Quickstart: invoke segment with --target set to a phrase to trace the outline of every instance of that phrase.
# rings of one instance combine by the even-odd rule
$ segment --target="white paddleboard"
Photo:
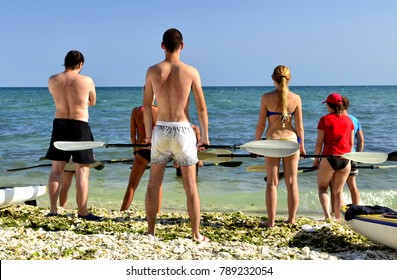
[[[20,203],[34,199],[45,194],[46,192],[46,185],[38,185],[36,186],[26,186],[4,187],[0,187],[0,208],[6,207],[11,205]]]

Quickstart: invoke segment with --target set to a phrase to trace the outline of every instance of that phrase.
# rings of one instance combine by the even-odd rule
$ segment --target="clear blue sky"
[[[91,76],[98,86],[139,86],[143,84],[147,68],[163,59],[164,55],[160,45],[163,32],[170,27],[178,28],[184,35],[185,46],[181,56],[182,60],[195,66],[200,72],[204,86],[252,86],[272,85],[270,76],[275,66],[282,64],[289,66],[292,72],[291,85],[397,85],[397,0],[356,0],[309,1],[289,0],[280,1],[254,0],[202,0],[198,1],[178,0],[169,1],[131,0],[71,0],[67,1],[41,0],[0,1],[0,86],[46,86],[48,77],[55,73],[63,71],[63,58],[70,49],[80,50],[85,56],[86,62],[82,73]]]

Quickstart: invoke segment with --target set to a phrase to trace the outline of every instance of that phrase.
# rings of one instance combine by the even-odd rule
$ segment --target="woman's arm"
[[[134,108],[131,113],[130,122],[130,139],[132,144],[135,144],[137,139],[137,132],[136,134],[137,128],[135,118],[135,108]]]
[[[321,153],[324,141],[325,131],[323,130],[318,129],[318,133],[316,142],[314,154],[316,155],[320,155]],[[318,168],[319,164],[320,158],[315,158],[312,166],[314,167],[312,168]]]
[[[259,140],[261,139],[266,126],[267,110],[266,102],[265,99],[265,95],[263,95],[261,101],[260,110],[257,124],[255,134],[254,140]]]
[[[300,153],[301,155],[305,155],[306,154],[304,146],[304,133],[303,116],[302,109],[301,98],[297,95],[298,100],[297,105],[295,112],[295,123],[297,136],[300,138]]]

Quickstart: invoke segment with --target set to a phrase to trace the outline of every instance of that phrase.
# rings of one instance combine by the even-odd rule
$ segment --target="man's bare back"
[[[195,68],[180,61],[179,58],[179,52],[170,54],[166,60],[149,68],[147,74],[147,83],[145,89],[145,97],[147,98],[144,103],[145,107],[149,105],[155,95],[158,108],[157,121],[174,122],[190,122],[189,109],[189,99],[190,93],[192,90],[196,103],[199,121],[202,132],[202,144],[208,144],[208,122],[207,109],[203,91],[201,85],[201,81],[199,73]],[[151,127],[147,127],[150,131],[146,134],[151,136]]]
[[[89,117],[88,110],[88,106],[93,106],[96,102],[96,94],[94,82],[90,77],[79,74],[81,67],[73,70],[68,69],[61,73],[59,73],[50,77],[48,82],[49,90],[53,97],[56,109],[55,118],[79,120],[87,122]]]
[[[200,81],[198,73],[196,69],[180,61],[175,62],[171,61],[164,61],[151,67],[148,72],[148,77],[151,82],[152,88],[155,94],[159,110],[157,118],[159,121],[176,122],[188,122],[190,117],[186,114],[188,110],[187,106],[189,102],[189,97],[192,86]]]

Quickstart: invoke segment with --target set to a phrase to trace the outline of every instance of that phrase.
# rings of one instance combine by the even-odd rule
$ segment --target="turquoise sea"
[[[54,112],[53,99],[46,88],[0,88],[0,186],[15,186],[39,184],[47,184],[50,167],[43,167],[9,173],[6,169],[49,163],[40,159],[46,152],[49,143]],[[390,153],[397,150],[396,128],[397,118],[397,86],[333,86],[325,87],[297,86],[289,88],[302,97],[306,142],[305,146],[307,154],[313,154],[317,132],[316,128],[319,118],[328,112],[322,102],[330,92],[338,92],[349,97],[351,105],[349,112],[357,117],[361,122],[365,137],[365,151]],[[199,170],[198,182],[202,211],[241,211],[247,213],[265,215],[265,190],[264,173],[246,172],[247,166],[262,164],[264,159],[234,158],[244,163],[238,167],[207,166]],[[209,111],[210,137],[211,144],[228,145],[241,144],[252,141],[258,116],[261,95],[273,87],[203,87]],[[96,141],[115,143],[129,143],[129,119],[132,108],[142,104],[142,89],[138,87],[98,87],[97,92],[97,106],[90,108],[90,124]],[[107,164],[103,170],[92,169],[90,179],[89,206],[119,210],[127,184],[131,165],[119,164]],[[377,204],[397,209],[396,168],[361,169],[357,180],[363,203],[370,205]],[[298,215],[318,215],[322,213],[317,194],[316,171],[299,175],[300,202]],[[186,211],[186,201],[181,179],[176,178],[174,168],[167,168],[164,181],[163,211]],[[133,157],[131,148],[97,148],[95,152],[97,160],[106,160]],[[149,171],[142,179],[132,206],[144,209],[144,198]],[[285,184],[281,180],[278,195],[278,213],[283,216],[287,213]],[[76,208],[74,186],[70,194],[68,208]],[[39,207],[49,207],[48,194],[38,199]],[[195,107],[193,103],[190,110],[193,123],[197,123]],[[311,166],[311,159],[301,160],[300,166]],[[346,200],[351,201],[347,186],[344,191]],[[383,165],[397,165],[397,162],[387,161]],[[238,154],[245,151],[233,151]]]

